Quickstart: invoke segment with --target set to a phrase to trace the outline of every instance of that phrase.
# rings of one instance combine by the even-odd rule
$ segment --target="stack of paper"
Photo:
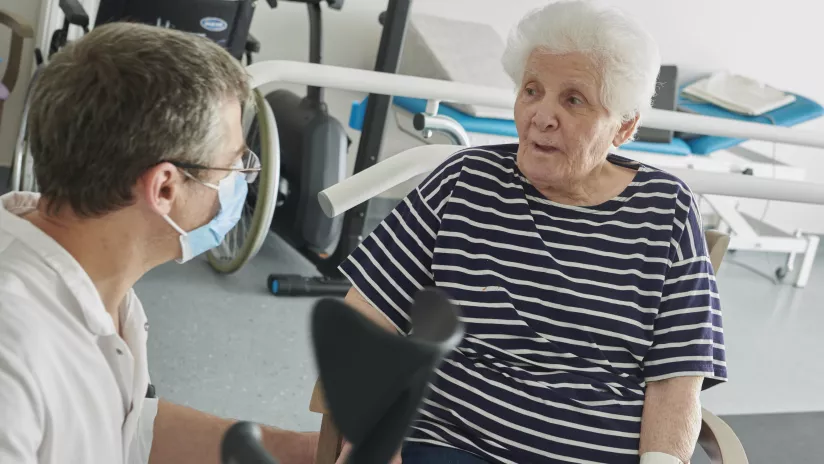
[[[684,88],[683,92],[686,96],[706,101],[736,113],[752,116],[757,116],[792,103],[796,100],[795,96],[782,91],[758,81],[744,76],[722,72],[714,74],[706,78],[697,81]]]

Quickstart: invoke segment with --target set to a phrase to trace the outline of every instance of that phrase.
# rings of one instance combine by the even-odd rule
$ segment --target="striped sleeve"
[[[687,211],[682,225],[677,219],[674,229],[680,237],[674,237],[671,255],[672,262],[664,283],[661,302],[654,325],[653,344],[644,359],[644,377],[647,382],[683,376],[705,376],[704,389],[727,380],[724,342],[719,295],[703,232],[700,216],[691,195],[683,195],[681,204]]]
[[[452,157],[432,173],[399,204],[341,265],[339,269],[368,301],[388,318],[401,333],[408,334],[411,328],[408,310],[415,295],[422,288],[433,285],[432,260],[437,233],[440,225],[440,212],[450,195],[459,171],[462,157]]]

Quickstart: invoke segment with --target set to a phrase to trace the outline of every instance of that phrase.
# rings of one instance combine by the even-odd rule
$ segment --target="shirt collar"
[[[80,265],[62,246],[40,229],[21,217],[36,209],[40,194],[28,192],[13,192],[0,196],[0,233],[7,233],[21,242],[46,263],[66,285],[70,293],[75,297],[83,315],[83,321],[89,330],[96,335],[104,336],[115,334],[115,326],[110,316],[106,311],[98,292],[91,279]],[[125,307],[132,298],[127,297],[124,301]]]

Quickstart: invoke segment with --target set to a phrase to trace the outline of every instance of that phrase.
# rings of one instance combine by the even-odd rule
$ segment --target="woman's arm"
[[[379,326],[392,333],[398,333],[398,329],[394,325],[385,315],[371,304],[366,299],[357,289],[353,287],[349,291],[346,296],[344,301],[349,305],[365,316]]]
[[[687,377],[678,377],[647,383],[641,427],[639,455],[649,452],[661,452],[675,457],[688,464],[694,451],[702,423],[701,407],[699,396],[703,379],[702,377],[691,376]]]

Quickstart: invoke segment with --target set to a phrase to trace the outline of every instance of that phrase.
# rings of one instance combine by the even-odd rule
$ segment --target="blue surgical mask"
[[[248,185],[243,174],[235,171],[220,181],[217,185],[201,182],[205,186],[217,190],[220,204],[220,209],[217,215],[208,223],[188,233],[181,228],[167,215],[162,216],[180,235],[181,257],[177,262],[184,263],[203,253],[220,245],[229,231],[235,227],[242,214],[248,189]],[[186,176],[193,177],[185,171]]]

